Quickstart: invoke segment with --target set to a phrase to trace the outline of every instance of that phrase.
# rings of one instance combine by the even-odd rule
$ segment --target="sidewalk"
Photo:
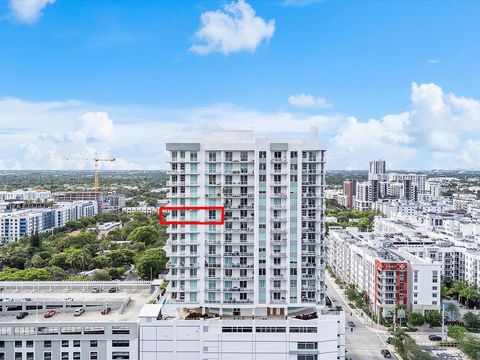
[[[362,311],[358,308],[353,309],[348,305],[349,301],[346,296],[344,290],[339,287],[335,282],[328,272],[324,272],[329,281],[335,288],[336,292],[339,294],[343,302],[347,305],[348,309],[344,309],[344,310],[352,313],[356,316],[358,320],[371,330],[377,332],[386,333],[388,329],[384,326],[375,322]]]
[[[382,325],[376,323],[362,311],[358,309],[353,309],[349,306],[349,302],[343,289],[338,286],[328,272],[325,272],[326,276],[329,282],[334,289],[337,294],[341,299],[346,306],[344,311],[350,313],[371,332],[376,334],[376,335],[382,342],[385,346],[393,355],[393,359],[402,359],[393,346],[384,342],[380,336],[385,336],[385,338],[388,338],[388,332],[386,327]],[[345,334],[348,336],[348,333]]]

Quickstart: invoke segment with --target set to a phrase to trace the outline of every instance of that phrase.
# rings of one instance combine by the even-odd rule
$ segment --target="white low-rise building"
[[[400,305],[405,305],[408,311],[421,312],[428,310],[440,310],[441,263],[430,259],[421,258],[404,251],[391,247],[384,247],[383,243],[367,240],[367,233],[360,233],[355,229],[343,229],[339,227],[330,227],[326,245],[327,249],[327,262],[334,274],[348,284],[353,284],[358,291],[364,292],[372,303],[372,310],[385,316],[392,316],[394,311]]]
[[[204,318],[197,316],[193,317],[187,312],[168,305],[145,305],[139,316],[140,360],[155,360],[159,359],[184,360],[216,359],[227,360],[275,360],[279,359],[296,360],[315,359],[319,360],[344,359],[338,356],[339,348],[345,347],[345,324],[343,319],[335,313],[315,314],[310,320],[308,315],[288,318],[272,315],[245,318],[231,315],[221,317],[206,313]]]
[[[31,236],[36,233],[41,233],[51,231],[56,228],[65,226],[67,222],[80,219],[82,217],[88,217],[95,216],[98,212],[96,201],[77,201],[69,203],[59,203],[55,204],[50,208],[38,208],[26,209],[0,213],[0,243],[7,243],[13,241],[17,241],[23,237]]]

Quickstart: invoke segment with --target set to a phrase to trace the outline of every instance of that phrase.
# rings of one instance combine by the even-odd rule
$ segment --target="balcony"
[[[224,300],[223,303],[228,304],[252,304],[254,303],[253,300],[246,299],[246,300],[235,299],[232,299],[228,300]],[[217,302],[219,302],[218,300]]]
[[[273,163],[287,163],[287,159],[285,158],[272,158],[270,162]]]

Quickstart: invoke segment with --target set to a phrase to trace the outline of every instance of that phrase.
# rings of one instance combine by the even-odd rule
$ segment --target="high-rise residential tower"
[[[171,153],[170,206],[204,206],[225,208],[225,223],[221,225],[171,225],[168,231],[170,236],[166,247],[169,263],[171,284],[168,288],[172,301],[188,304],[200,304],[204,306],[220,306],[225,309],[241,307],[243,314],[258,308],[284,313],[288,307],[298,307],[324,304],[323,257],[324,177],[324,152],[315,141],[278,142],[270,139],[254,139],[252,131],[223,133],[221,138],[200,143],[167,144],[167,150]],[[169,221],[219,221],[220,212],[215,211],[180,210],[171,212]]]
[[[316,140],[255,138],[253,131],[231,131],[214,134],[201,142],[169,143],[165,146],[170,154],[169,207],[168,222],[176,222],[168,227],[169,238],[165,247],[169,260],[167,299],[162,305],[147,305],[139,323],[146,340],[142,347],[148,350],[150,341],[175,341],[163,350],[168,358],[187,358],[192,347],[199,351],[190,358],[247,359],[307,358],[330,359],[345,359],[344,313],[327,312],[325,306],[324,261],[324,152]],[[224,207],[224,224],[216,225],[203,223],[221,222],[222,214],[218,207]],[[141,359],[150,359],[150,349],[141,354]],[[213,209],[203,210],[189,207],[208,207]]]
[[[369,161],[369,167],[368,180],[374,180],[385,181],[386,179],[386,163],[385,161],[380,159],[380,160]]]

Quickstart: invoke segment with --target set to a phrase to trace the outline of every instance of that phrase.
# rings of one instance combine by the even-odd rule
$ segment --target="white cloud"
[[[39,18],[42,14],[44,8],[49,4],[53,4],[56,0],[10,0],[10,7],[12,14],[14,18],[21,22],[29,24],[35,23]]]
[[[79,128],[73,133],[74,139],[86,142],[111,142],[114,138],[114,125],[112,121],[106,112],[88,112],[79,117]]]
[[[288,101],[290,105],[301,107],[316,108],[323,108],[332,107],[333,105],[327,101],[324,97],[316,97],[312,95],[308,94],[300,93],[302,94],[295,94],[288,97]]]
[[[263,18],[256,16],[255,11],[250,5],[243,0],[239,0],[224,6],[222,10],[204,12],[201,16],[202,27],[196,32],[195,38],[201,42],[190,47],[190,51],[203,55],[215,52],[226,54],[243,51],[254,52],[263,40],[267,41],[272,37],[275,30],[275,22],[273,19],[266,22]]]
[[[430,64],[436,64],[440,63],[440,60],[438,59],[429,59],[427,62]]]
[[[390,169],[455,168],[480,168],[480,101],[445,92],[436,84],[412,84],[411,91],[411,107],[403,112],[366,120],[340,114],[321,115],[290,111],[265,112],[229,104],[217,104],[196,108],[112,107],[94,105],[75,100],[44,102],[31,102],[12,98],[0,99],[0,169],[92,169],[94,164],[90,159],[97,153],[103,157],[115,157],[118,161],[101,164],[104,169],[166,169],[165,142],[198,140],[215,130],[252,129],[260,136],[280,136],[293,137],[306,136],[310,126],[318,126],[320,139],[327,151],[327,167],[331,169],[365,169],[370,159],[380,157],[387,160]]]

